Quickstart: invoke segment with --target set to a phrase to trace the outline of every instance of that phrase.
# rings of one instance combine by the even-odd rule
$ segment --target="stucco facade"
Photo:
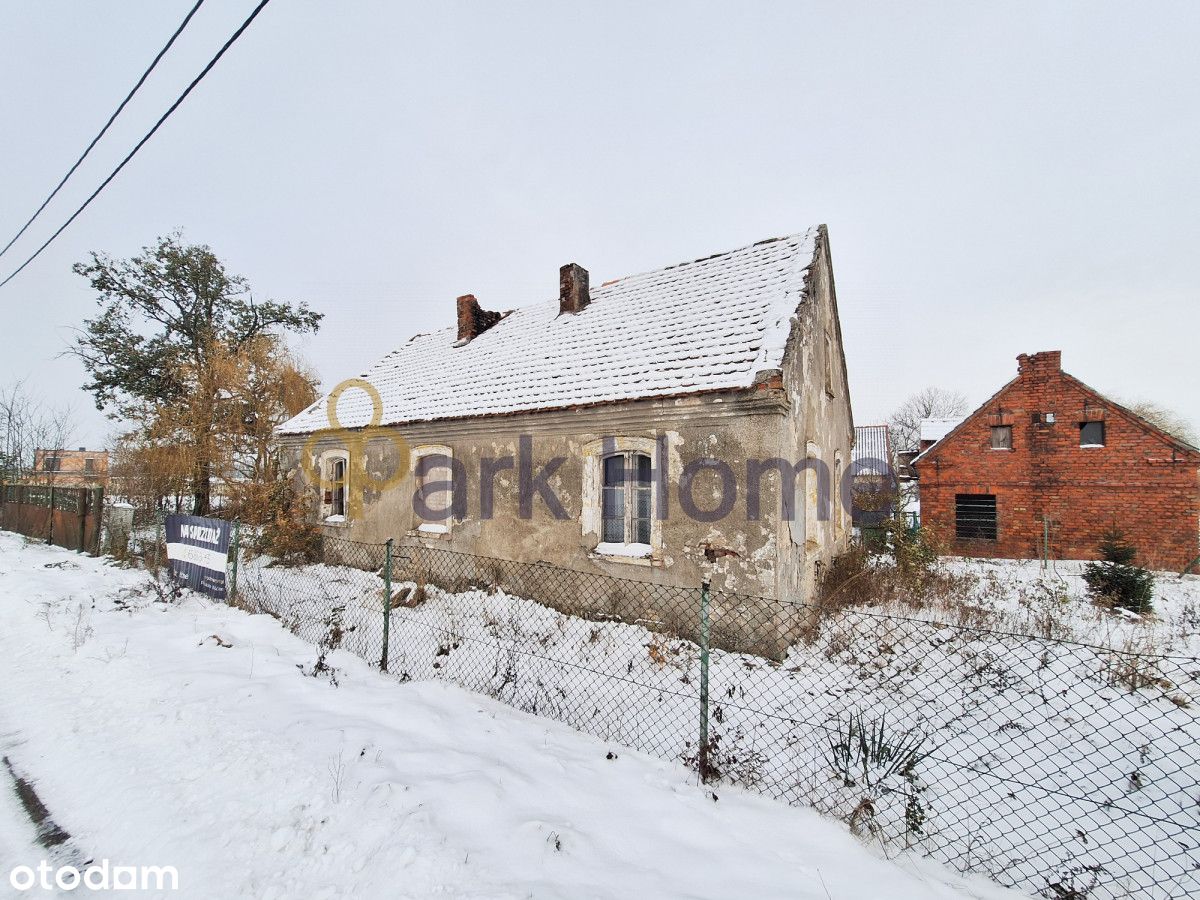
[[[803,272],[805,292],[795,298],[778,366],[755,371],[748,387],[575,405],[570,407],[280,435],[283,462],[313,515],[330,534],[370,543],[393,539],[485,558],[548,563],[570,569],[693,589],[710,576],[715,590],[799,601],[811,600],[822,567],[847,546],[851,524],[843,495],[848,477],[853,428],[828,244],[823,229]],[[641,453],[652,460],[655,474],[649,546],[630,554],[601,540],[602,459],[613,452]],[[422,516],[414,461],[431,452],[439,454],[444,481],[452,458],[456,486],[440,485],[425,505],[454,515]],[[347,458],[346,503],[321,481],[330,459]],[[732,550],[714,570],[704,562],[706,545]],[[531,489],[548,465],[553,471],[544,481],[553,502]]]

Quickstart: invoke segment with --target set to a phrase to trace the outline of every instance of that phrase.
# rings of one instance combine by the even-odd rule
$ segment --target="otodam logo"
[[[316,461],[318,443],[334,439],[349,451],[350,464],[353,468],[351,478],[353,482],[373,492],[380,492],[402,481],[408,474],[411,462],[410,449],[406,441],[392,430],[380,427],[384,412],[384,403],[377,389],[363,378],[343,380],[329,395],[326,402],[326,415],[329,427],[313,433],[306,442],[302,459],[302,465],[311,481],[319,485],[323,493],[334,487],[328,474]],[[361,429],[344,428],[338,419],[337,406],[342,394],[348,389],[357,389],[367,394],[372,407],[370,423]],[[380,477],[369,471],[366,464],[366,446],[373,438],[382,438],[394,446],[398,455],[398,462],[391,474]],[[363,490],[354,490],[347,499],[349,518],[357,518],[362,512]]]

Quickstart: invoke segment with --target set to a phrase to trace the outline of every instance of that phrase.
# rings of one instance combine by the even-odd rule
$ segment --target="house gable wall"
[[[809,270],[806,301],[799,307],[785,353],[782,381],[789,404],[778,455],[787,460],[819,459],[829,476],[828,516],[814,514],[821,497],[816,474],[807,475],[806,483],[798,486],[797,515],[791,522],[781,522],[777,539],[780,550],[780,596],[813,598],[823,570],[848,547],[852,524],[842,498],[850,479],[853,425],[847,373],[827,234],[822,230],[814,263]]]

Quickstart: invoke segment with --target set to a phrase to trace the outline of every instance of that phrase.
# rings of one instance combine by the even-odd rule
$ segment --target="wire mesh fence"
[[[759,597],[668,585],[414,546],[365,545],[326,537],[318,564],[283,568],[262,557],[241,560],[236,603],[272,615],[318,648],[321,666],[329,650],[348,649],[404,680],[442,679],[606,739],[703,769],[706,776],[839,817],[863,838],[933,856],[962,870],[985,873],[999,882],[1050,898],[1185,897],[1200,893],[1200,722],[1200,659],[1150,654],[850,609],[832,611]]]

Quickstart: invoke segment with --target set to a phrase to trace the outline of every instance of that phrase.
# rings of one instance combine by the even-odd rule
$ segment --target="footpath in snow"
[[[175,866],[180,890],[138,894],[204,898],[465,897],[512,898],[996,898],[1018,895],[911,855],[890,861],[821,816],[733,789],[703,790],[683,765],[650,758],[443,683],[397,683],[343,650],[329,655],[339,684],[309,675],[316,651],[266,616],[252,616],[193,595],[170,605],[157,600],[146,575],[0,532],[0,651],[8,667],[0,686],[0,742],[72,840],[52,865],[73,857],[120,866]],[[55,891],[13,889],[10,873],[48,858],[7,782],[0,801],[0,896],[55,896]]]

